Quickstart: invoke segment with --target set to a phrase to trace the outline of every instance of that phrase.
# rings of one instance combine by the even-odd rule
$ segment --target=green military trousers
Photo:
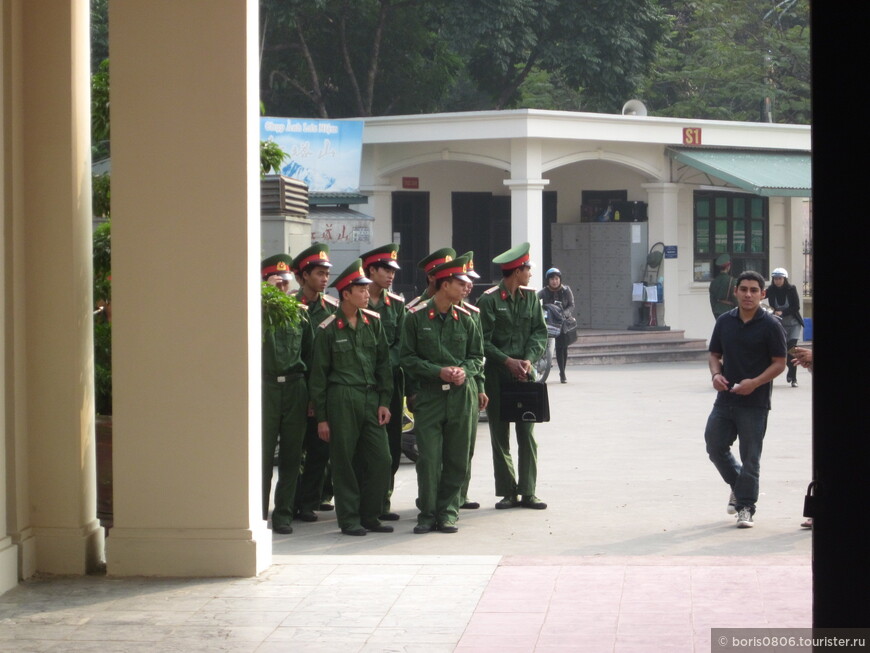
[[[401,368],[393,367],[393,394],[390,401],[389,409],[392,417],[386,427],[391,458],[391,475],[381,514],[391,513],[391,497],[394,486],[395,475],[399,468],[402,454],[401,446],[402,436],[404,395],[404,376]]]
[[[293,517],[293,510],[307,417],[308,397],[307,386],[303,374],[287,375],[285,383],[265,378],[262,384],[262,504],[263,520],[267,519],[276,445],[280,439],[277,482],[274,501],[275,505],[272,515],[273,527],[289,525]]]
[[[317,423],[315,418],[309,417],[304,439],[304,462],[296,502],[297,512],[308,511],[313,512],[319,510],[321,505],[332,496],[331,483],[331,473],[329,467],[329,445],[320,439],[317,433]]]
[[[417,393],[414,412],[416,441],[419,455],[416,464],[418,487],[417,506],[419,510],[418,526],[454,525],[458,517],[461,489],[467,475],[469,463],[469,440],[472,415],[477,416],[476,404],[477,398],[473,382],[467,382],[460,386],[450,385],[448,390],[443,390],[441,385],[436,383],[422,384]]]
[[[489,401],[487,408],[488,423],[491,437],[496,497],[511,497],[516,495],[534,496],[536,488],[537,466],[537,446],[534,435],[534,424],[519,422],[515,424],[518,452],[518,476],[516,475],[510,449],[510,423],[500,419],[500,396],[501,382],[499,370],[487,368],[486,373],[485,386]]]
[[[337,519],[340,529],[355,529],[378,523],[384,498],[389,485],[391,461],[385,427],[378,424],[378,391],[372,386],[349,386],[334,384],[327,388],[327,418],[330,429],[330,441],[329,445]]]
[[[467,469],[465,478],[461,487],[459,505],[461,506],[466,503],[470,502],[468,495],[470,484],[473,457],[475,448],[478,424],[479,413],[475,403],[475,408],[472,413],[472,417],[469,421],[469,452]],[[478,399],[475,396],[475,401]]]

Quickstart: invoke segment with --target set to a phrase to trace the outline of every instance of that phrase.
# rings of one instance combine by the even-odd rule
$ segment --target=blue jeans
[[[708,419],[705,431],[706,451],[725,482],[731,486],[736,498],[737,509],[748,508],[754,515],[759,492],[760,460],[769,412],[768,408],[724,406],[715,405]],[[731,453],[731,447],[739,437],[740,464]]]

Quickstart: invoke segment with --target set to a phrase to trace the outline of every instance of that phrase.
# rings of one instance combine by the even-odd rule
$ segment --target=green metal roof
[[[673,159],[754,194],[770,197],[812,197],[811,156],[810,152],[770,152],[739,150],[683,149],[670,148],[669,153]]]
[[[349,192],[310,192],[308,200],[310,206],[327,205],[339,205],[362,204],[368,203],[368,197],[359,193]]]

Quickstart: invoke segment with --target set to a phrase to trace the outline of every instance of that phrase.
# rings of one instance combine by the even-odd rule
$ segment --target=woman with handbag
[[[804,323],[800,311],[800,302],[796,287],[788,282],[788,271],[784,268],[775,268],[771,274],[773,284],[768,288],[766,296],[769,305],[773,310],[775,315],[780,317],[786,333],[787,347],[789,351],[793,349],[800,338]],[[787,359],[787,380],[793,388],[797,386],[796,375],[797,368],[790,355]]]
[[[573,316],[574,302],[573,294],[570,288],[562,283],[562,274],[558,268],[550,268],[546,273],[545,278],[546,286],[537,293],[544,306],[551,304],[560,308],[563,316],[561,332],[555,339],[555,348],[556,358],[560,373],[560,383],[567,383],[565,369],[567,362],[567,354],[568,346],[576,337],[576,320]]]

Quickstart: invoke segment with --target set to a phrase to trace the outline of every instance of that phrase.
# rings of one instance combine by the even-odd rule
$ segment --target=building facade
[[[553,227],[584,223],[648,221],[645,247],[664,246],[664,259],[660,269],[663,293],[662,320],[692,337],[707,337],[713,325],[707,293],[714,258],[727,251],[734,261],[734,272],[755,268],[767,278],[774,267],[787,267],[798,284],[803,279],[805,222],[810,194],[810,127],[804,126],[526,110],[369,118],[365,121],[361,190],[371,196],[367,209],[375,217],[374,242],[401,241],[402,274],[396,281],[406,294],[418,291],[424,280],[406,272],[431,249],[449,245],[460,251],[474,250],[477,268],[490,280],[489,259],[518,241],[532,242],[532,260],[538,263],[537,284],[549,266],[572,269],[586,242],[573,246],[552,240],[576,232]],[[565,282],[575,288],[589,281],[609,292],[607,278],[588,280],[566,276]],[[643,282],[643,267],[634,271],[635,282]]]

